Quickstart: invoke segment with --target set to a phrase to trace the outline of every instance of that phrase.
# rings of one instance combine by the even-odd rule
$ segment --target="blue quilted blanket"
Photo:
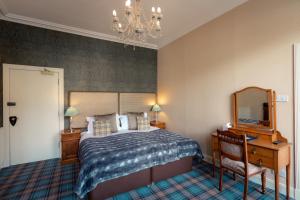
[[[110,136],[102,138],[89,138],[82,141],[79,148],[79,156],[81,167],[75,190],[75,192],[80,198],[84,198],[88,192],[92,191],[98,184],[108,180],[124,176],[144,169],[178,160],[184,157],[191,156],[195,156],[199,159],[203,158],[201,150],[197,142],[193,140],[171,132],[161,129],[145,133],[138,132],[134,133],[128,133]]]

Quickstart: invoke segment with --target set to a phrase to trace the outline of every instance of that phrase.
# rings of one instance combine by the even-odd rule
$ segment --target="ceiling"
[[[1,18],[10,21],[18,22],[31,25],[82,35],[111,41],[120,42],[116,34],[111,30],[112,14],[113,9],[117,10],[119,17],[124,7],[125,0],[37,0],[0,0],[0,10],[2,14]],[[147,14],[150,14],[151,7],[159,5],[162,9],[164,17],[162,22],[163,36],[156,40],[150,39],[145,43],[140,43],[139,46],[158,49],[166,45],[198,27],[208,22],[234,8],[246,2],[248,0],[143,0],[143,7]]]

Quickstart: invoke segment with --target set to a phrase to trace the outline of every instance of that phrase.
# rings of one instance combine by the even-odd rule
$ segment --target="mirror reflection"
[[[256,88],[249,88],[237,94],[237,108],[238,124],[256,125],[270,127],[269,111],[268,96],[267,92]]]

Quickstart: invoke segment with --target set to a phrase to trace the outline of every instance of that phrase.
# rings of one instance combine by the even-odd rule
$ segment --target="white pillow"
[[[121,128],[120,115],[118,114],[116,114],[116,120],[117,126],[117,130],[123,130]]]
[[[117,130],[128,130],[129,125],[128,124],[128,116],[126,115],[119,115],[119,120],[121,124],[120,129]]]
[[[95,121],[95,117],[86,117],[86,121],[88,122],[87,131],[89,133],[93,134],[94,133],[93,122]]]

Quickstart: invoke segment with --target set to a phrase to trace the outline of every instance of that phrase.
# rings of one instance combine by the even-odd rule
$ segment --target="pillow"
[[[129,126],[128,121],[128,116],[126,115],[119,115],[119,117],[120,129],[118,127],[118,130],[124,130],[128,130]]]
[[[88,124],[87,125],[87,132],[93,134],[94,133],[94,129],[93,124],[95,120],[95,117],[86,117],[86,120]]]
[[[120,115],[118,114],[116,114],[116,120],[117,126],[117,130],[121,130],[121,126]]]
[[[94,121],[93,125],[94,129],[94,135],[96,136],[100,136],[102,137],[107,136],[111,134],[111,124],[109,120],[104,120],[106,121]]]
[[[116,132],[118,131],[117,126],[117,117],[116,113],[111,113],[113,114],[101,115],[95,115],[95,120],[98,121],[106,121],[106,120],[110,122],[111,126],[111,132],[115,133]]]
[[[142,131],[149,130],[150,128],[150,122],[148,118],[145,118],[143,115],[142,117],[138,116],[137,118],[137,122],[138,130]]]
[[[129,112],[128,114],[127,112],[128,120],[128,129],[131,130],[137,130],[138,126],[137,128],[137,117],[144,117],[144,113],[142,112]]]

